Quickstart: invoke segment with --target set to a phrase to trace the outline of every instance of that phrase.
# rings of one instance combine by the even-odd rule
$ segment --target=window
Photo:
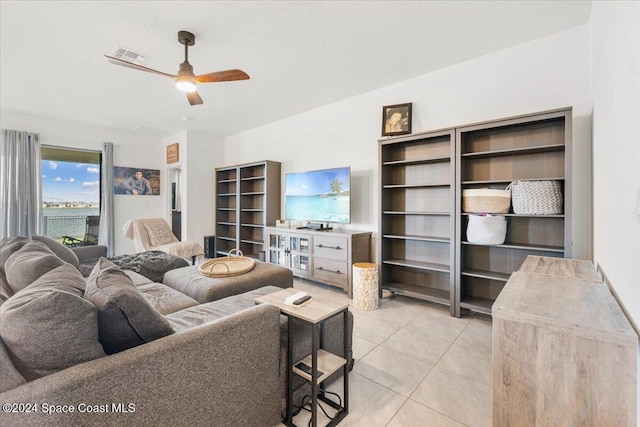
[[[100,213],[101,185],[100,165],[101,161],[101,152],[95,151],[50,147],[42,147],[42,162],[43,234],[61,241],[66,244],[73,245],[95,244],[95,239],[87,234],[97,234],[94,229],[90,229],[90,223],[94,223]],[[65,235],[73,239],[64,239]]]

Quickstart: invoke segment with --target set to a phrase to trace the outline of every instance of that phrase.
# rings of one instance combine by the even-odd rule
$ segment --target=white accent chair
[[[155,250],[160,251],[186,259],[191,259],[194,266],[197,258],[205,254],[201,245],[196,242],[190,241],[179,241],[171,231],[168,223],[163,218],[146,218],[130,220],[124,225],[123,230],[125,237],[133,241],[135,247],[136,253]]]

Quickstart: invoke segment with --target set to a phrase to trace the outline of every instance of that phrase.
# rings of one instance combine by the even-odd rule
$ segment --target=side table
[[[327,426],[336,426],[348,413],[348,371],[347,360],[323,349],[324,339],[324,322],[336,316],[343,315],[343,354],[345,354],[348,347],[347,341],[348,323],[348,305],[312,295],[312,301],[301,307],[292,306],[284,303],[285,298],[300,292],[292,287],[277,292],[255,298],[256,303],[267,303],[278,307],[282,314],[286,315],[288,320],[287,363],[287,391],[286,408],[287,414],[285,424],[289,426],[294,426],[292,419],[292,394],[293,374],[299,375],[311,383],[311,400],[312,423],[313,427],[317,427],[317,407],[318,399],[328,404],[338,411]],[[311,325],[312,335],[312,350],[311,354],[299,361],[293,361],[292,331],[294,320]],[[319,390],[326,379],[341,368],[343,372],[343,407],[337,404],[326,397],[324,391]],[[311,367],[311,375],[296,367],[301,362]]]

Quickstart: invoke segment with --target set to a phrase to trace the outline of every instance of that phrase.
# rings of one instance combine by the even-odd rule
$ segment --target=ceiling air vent
[[[138,53],[122,48],[118,47],[113,52],[112,56],[118,59],[121,59],[134,64],[138,65],[142,65],[146,59],[146,57]]]

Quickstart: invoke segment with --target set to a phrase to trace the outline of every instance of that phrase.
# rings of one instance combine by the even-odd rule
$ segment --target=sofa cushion
[[[148,283],[146,284],[137,285],[138,289],[140,290],[147,301],[159,312],[163,315],[165,315],[179,311],[199,304],[197,301],[165,285],[158,283]]]
[[[13,296],[0,307],[0,335],[18,371],[29,381],[105,355],[98,338],[98,324],[96,308],[83,298],[84,280],[78,270],[69,264],[64,264],[44,274],[30,285]]]
[[[144,223],[144,227],[146,228],[150,242],[152,246],[159,246],[178,241],[177,240],[166,222],[156,222],[154,223]]]
[[[51,238],[46,236],[32,235],[32,240],[41,242],[45,244],[54,254],[64,261],[74,266],[74,267],[79,268],[79,260],[77,255],[67,247]]]
[[[255,305],[255,298],[279,291],[282,288],[271,286],[266,286],[253,291],[188,308],[165,316],[176,332],[186,330],[202,324],[208,323],[212,321],[229,315],[238,312]]]
[[[24,289],[46,273],[66,263],[54,254],[44,243],[33,241],[27,243],[9,257],[5,264],[5,271],[7,282],[14,292]]]
[[[105,258],[101,258],[96,265],[87,280],[85,298],[94,304],[98,310],[98,319],[100,340],[106,352],[112,354],[146,343],[173,333],[173,329],[161,314],[153,308],[128,276],[114,264]]]
[[[90,274],[93,268],[101,257],[107,257],[107,246],[103,245],[90,245],[86,246],[80,246],[69,248],[78,257],[79,263],[79,269],[83,277],[88,277]]]
[[[146,284],[153,283],[153,281],[146,277],[134,271],[123,269],[121,268],[126,275],[131,279],[134,285],[138,287]]]

